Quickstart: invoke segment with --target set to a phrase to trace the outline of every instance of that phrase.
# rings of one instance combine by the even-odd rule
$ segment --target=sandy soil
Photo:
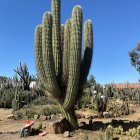
[[[26,120],[17,120],[19,121],[11,120],[7,119],[7,117],[10,113],[11,115],[12,110],[8,109],[0,109],[0,140],[19,140],[19,133],[15,133],[18,132],[19,132],[20,128],[24,125],[25,121]],[[80,131],[76,131],[78,132],[72,136],[74,137],[66,138],[64,138],[63,135],[59,135],[47,134],[47,135],[43,137],[39,136],[31,136],[25,139],[28,140],[60,140],[81,140],[81,136],[82,138],[84,134]],[[131,120],[138,121],[136,120],[140,119],[140,108],[136,107],[133,107],[134,110],[136,110],[136,113],[133,114],[128,116],[124,116],[121,118],[114,118],[116,119],[127,120]],[[79,110],[78,113],[81,113],[85,115],[90,114],[96,113],[92,111],[87,109],[88,110]],[[89,140],[93,140],[94,137],[98,135],[98,132],[92,131],[91,131],[89,135]],[[94,122],[99,121],[107,122],[111,122],[112,119],[110,118],[106,119],[94,119]],[[41,122],[45,125],[45,122],[41,121],[41,120],[37,120],[35,123],[35,126],[39,124]],[[15,134],[10,134],[13,133]],[[86,119],[85,121],[87,121]],[[2,135],[1,133],[2,131]]]

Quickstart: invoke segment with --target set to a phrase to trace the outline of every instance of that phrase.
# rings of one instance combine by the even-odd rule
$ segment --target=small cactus
[[[137,129],[135,128],[131,128],[133,129],[128,129],[130,130],[126,131],[126,135],[133,137],[137,134]]]
[[[15,111],[19,110],[21,107],[21,96],[19,90],[18,92],[18,88],[17,90],[16,88],[15,97],[12,102],[12,109]]]
[[[113,133],[113,134],[118,135],[119,135],[123,134],[123,130],[122,126],[121,126],[114,128]]]
[[[105,140],[113,140],[113,128],[110,124],[106,129],[105,132]]]
[[[137,128],[137,135],[140,135],[140,124]]]

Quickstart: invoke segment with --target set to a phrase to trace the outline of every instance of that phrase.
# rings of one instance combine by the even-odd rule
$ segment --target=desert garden
[[[44,139],[52,140],[56,139],[61,140],[68,140],[66,139],[75,140],[121,140],[140,140],[140,85],[133,86],[129,83],[124,83],[122,87],[114,83],[104,84],[97,83],[93,74],[89,75],[89,71],[92,64],[92,58],[94,54],[93,37],[93,28],[92,21],[88,19],[83,23],[83,18],[84,12],[79,4],[73,8],[71,17],[65,22],[65,25],[61,24],[61,0],[52,0],[51,12],[44,12],[41,24],[36,26],[34,40],[35,66],[36,64],[37,75],[30,74],[27,64],[20,63],[18,67],[14,69],[15,75],[11,78],[3,76],[0,76],[0,140],[18,139],[25,138],[31,140],[46,140]],[[131,63],[139,72],[139,54],[138,54],[140,45],[139,45],[129,53]]]

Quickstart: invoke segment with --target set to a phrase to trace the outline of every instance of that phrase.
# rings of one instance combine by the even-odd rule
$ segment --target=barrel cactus
[[[60,25],[60,10],[61,0],[52,0],[52,12],[44,12],[42,24],[37,26],[35,30],[35,57],[36,67],[38,75],[40,81],[44,86],[46,91],[46,95],[51,97],[55,99],[58,103],[64,115],[70,124],[72,129],[78,128],[78,124],[75,115],[74,110],[74,106],[76,101],[81,94],[82,88],[86,80],[90,67],[92,58],[93,50],[93,31],[92,24],[91,20],[85,21],[84,28],[84,53],[83,58],[81,54],[82,50],[82,18],[83,16],[82,9],[79,5],[74,7],[72,13],[72,17],[66,21],[65,25]]]

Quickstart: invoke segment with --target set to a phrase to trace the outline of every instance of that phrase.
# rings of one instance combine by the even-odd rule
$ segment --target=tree
[[[133,50],[129,52],[130,60],[132,65],[132,67],[133,65],[140,74],[140,43],[138,43],[137,47],[133,49]]]

